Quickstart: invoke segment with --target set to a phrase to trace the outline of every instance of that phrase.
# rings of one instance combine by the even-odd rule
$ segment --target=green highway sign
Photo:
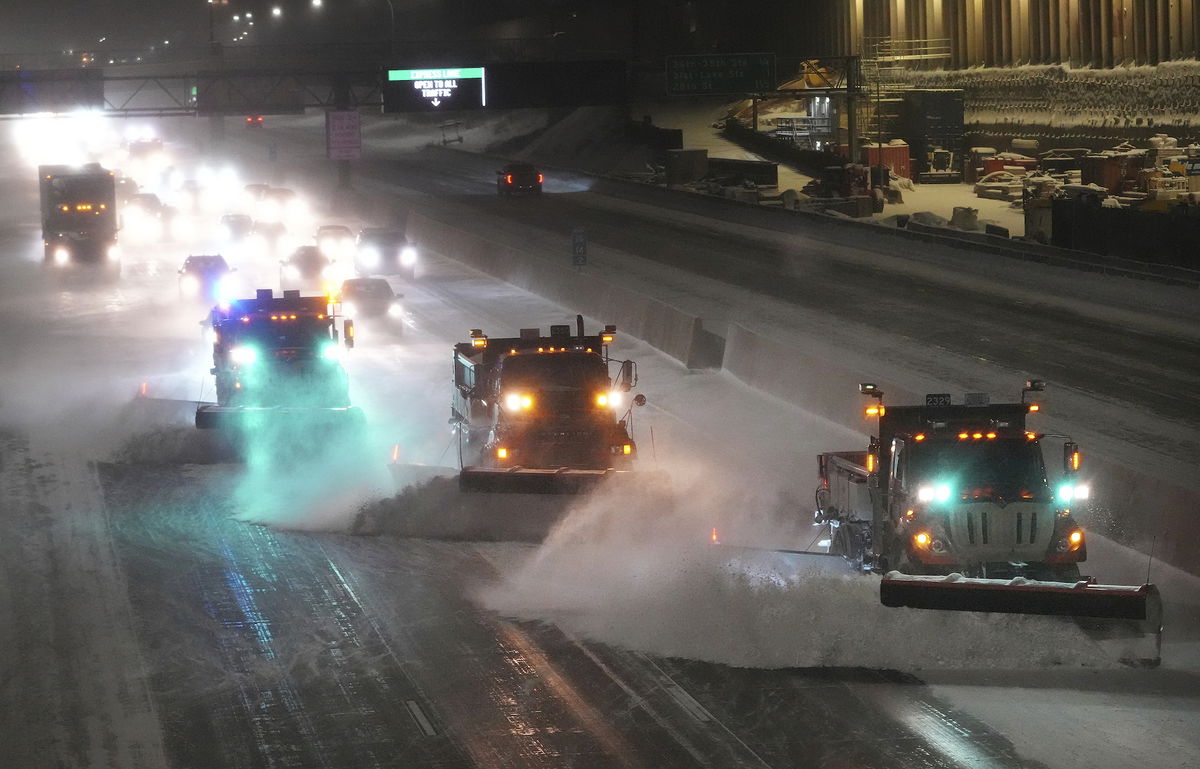
[[[438,80],[483,78],[485,70],[481,67],[473,67],[471,68],[448,68],[388,70],[388,81]]]
[[[671,94],[690,95],[715,94],[741,94],[770,92],[777,89],[774,53],[740,53],[736,54],[711,54],[668,56],[666,60],[667,92]]]

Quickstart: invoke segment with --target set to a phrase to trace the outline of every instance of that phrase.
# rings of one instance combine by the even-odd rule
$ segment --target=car
[[[497,189],[499,194],[504,195],[525,192],[536,194],[542,193],[543,174],[530,164],[521,162],[512,162],[497,170]]]
[[[139,187],[137,183],[131,178],[126,176],[120,176],[115,179],[116,198],[119,204],[127,204],[131,198],[138,193]]]
[[[231,241],[240,241],[246,239],[254,231],[254,223],[251,217],[245,214],[225,214],[220,218],[219,227],[224,240]]]
[[[251,116],[246,116],[244,122],[245,126],[249,128],[262,127],[264,123],[264,117],[261,115],[249,115]]]
[[[180,298],[195,298],[205,302],[222,302],[233,295],[229,276],[235,271],[220,254],[197,254],[188,256],[179,270],[178,286]]]
[[[343,313],[358,320],[371,321],[381,319],[394,323],[398,327],[402,326],[403,310],[400,300],[403,296],[395,294],[387,281],[382,278],[360,278],[347,279],[341,284],[340,295]]]
[[[270,221],[280,221],[296,226],[305,220],[307,213],[305,204],[295,191],[289,188],[270,187],[258,201],[255,209],[256,213],[254,218]]]
[[[343,225],[322,225],[318,229],[314,237],[317,245],[324,254],[334,259],[349,259],[355,254],[355,240],[353,232],[347,227]]]
[[[363,276],[382,274],[399,274],[410,280],[415,279],[415,271],[418,258],[417,247],[409,241],[404,231],[391,228],[364,228],[358,233],[354,261],[356,274]]]
[[[339,263],[323,254],[317,246],[308,245],[298,247],[287,258],[280,260],[280,286],[285,289],[295,288],[299,289],[318,290],[328,293],[339,284]]]
[[[152,193],[137,193],[130,196],[125,206],[126,214],[135,211],[141,214],[160,218],[163,212],[164,205],[157,195]]]
[[[291,243],[286,227],[281,222],[254,221],[247,240],[250,252],[259,254],[274,255],[287,252]]]

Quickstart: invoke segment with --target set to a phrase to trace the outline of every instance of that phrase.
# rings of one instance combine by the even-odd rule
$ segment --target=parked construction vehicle
[[[94,264],[114,271],[119,269],[117,242],[116,180],[114,174],[94,162],[81,166],[59,165],[43,165],[38,167],[43,241],[46,262],[62,268],[73,264]]]
[[[609,325],[599,334],[585,335],[582,316],[577,316],[577,333],[572,335],[570,325],[552,325],[548,336],[543,336],[540,329],[523,329],[515,338],[490,338],[478,329],[471,330],[471,340],[454,345],[454,393],[450,417],[460,436],[460,485],[463,490],[526,493],[581,493],[614,476],[628,476],[637,458],[637,445],[631,437],[633,408],[647,402],[640,394],[626,401],[637,380],[635,362],[610,359],[608,347],[615,337],[615,326]],[[615,377],[609,370],[616,363]]]
[[[1100,586],[1080,577],[1079,566],[1087,557],[1085,533],[1070,513],[1072,502],[1088,498],[1088,485],[1079,479],[1079,445],[1064,437],[1062,480],[1053,488],[1048,480],[1041,446],[1047,435],[1026,430],[1026,416],[1041,409],[1026,397],[1045,388],[1041,381],[1028,381],[1018,403],[991,403],[986,394],[968,394],[963,404],[954,404],[948,394],[928,394],[924,406],[885,406],[882,391],[872,384],[860,384],[860,391],[873,399],[866,413],[878,419],[878,431],[865,451],[820,453],[816,522],[831,526],[830,553],[841,555],[859,569],[884,574],[880,600],[890,606],[1146,620],[1161,627],[1161,604],[1154,586]]]
[[[244,432],[279,424],[296,424],[304,429],[349,427],[363,422],[362,411],[350,405],[347,375],[340,362],[344,349],[354,348],[354,321],[343,320],[341,340],[337,328],[338,306],[324,296],[301,296],[299,291],[284,291],[282,297],[275,297],[271,289],[259,289],[253,299],[236,300],[213,308],[210,318],[214,336],[212,373],[216,381],[216,404],[202,404],[196,409],[195,424],[200,429],[231,429]]]

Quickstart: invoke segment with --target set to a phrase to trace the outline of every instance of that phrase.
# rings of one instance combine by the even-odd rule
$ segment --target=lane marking
[[[432,737],[436,735],[436,731],[419,704],[413,700],[406,700],[405,703],[407,709],[421,731],[428,737]]]

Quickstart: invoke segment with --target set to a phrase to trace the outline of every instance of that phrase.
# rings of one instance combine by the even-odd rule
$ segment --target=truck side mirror
[[[355,345],[355,334],[354,321],[351,319],[345,319],[343,326],[343,330],[345,342],[347,349],[353,349]]]
[[[1077,443],[1069,441],[1064,444],[1064,472],[1069,475],[1076,473],[1080,469],[1081,457],[1079,447]]]
[[[621,363],[621,367],[617,379],[617,384],[616,389],[622,392],[629,392],[636,383],[637,380],[634,361],[626,360]]]

